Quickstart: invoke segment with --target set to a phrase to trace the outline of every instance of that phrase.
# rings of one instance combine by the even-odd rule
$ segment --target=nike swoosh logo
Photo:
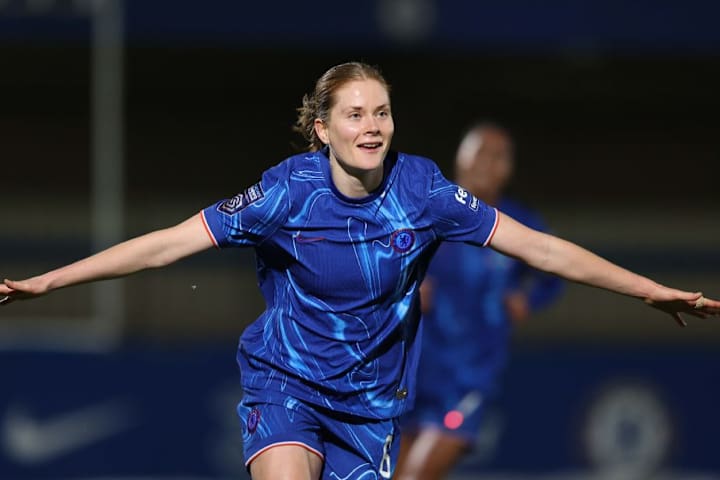
[[[319,237],[306,237],[299,233],[297,233],[293,235],[293,237],[298,243],[310,243],[325,240],[325,237],[317,236]]]
[[[125,431],[134,426],[130,410],[124,402],[112,401],[106,403],[85,407],[41,420],[35,418],[21,405],[10,406],[7,410],[2,427],[2,439],[7,456],[21,464],[39,464],[49,462],[77,451]]]

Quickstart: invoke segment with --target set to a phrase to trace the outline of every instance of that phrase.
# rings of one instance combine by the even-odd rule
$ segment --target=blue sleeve
[[[243,246],[257,246],[276,231],[287,219],[289,208],[288,181],[287,167],[282,163],[264,172],[261,181],[249,187],[231,198],[222,200],[204,209],[201,213],[207,230],[214,244],[218,247]]]
[[[496,209],[487,205],[469,192],[446,179],[437,167],[435,167],[432,180],[428,203],[434,227],[435,232],[442,241],[464,242],[480,246],[486,246],[490,241],[495,231],[499,217]]]

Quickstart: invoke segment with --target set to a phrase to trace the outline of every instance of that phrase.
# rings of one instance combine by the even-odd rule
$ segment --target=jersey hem
[[[484,247],[489,245],[491,242],[495,234],[499,224],[500,218],[498,209],[493,207],[493,209],[495,213],[495,221],[493,226],[489,234],[487,239],[483,244]]]
[[[318,456],[320,460],[324,461],[324,455],[317,450],[302,442],[296,441],[282,441],[273,443],[262,448],[254,454],[245,462],[245,466],[249,468],[251,463],[258,457],[263,453],[273,448],[281,446],[298,446],[305,449],[310,452]]]
[[[200,213],[202,222],[204,227],[207,234],[211,240],[215,248],[219,248],[219,244],[218,242],[212,233],[206,217],[205,214],[204,210],[201,210]]]

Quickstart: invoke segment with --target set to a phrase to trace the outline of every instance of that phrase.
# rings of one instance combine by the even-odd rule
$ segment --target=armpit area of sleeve
[[[224,231],[223,224],[216,209],[216,205],[209,206],[200,212],[201,218],[207,234],[216,248],[220,248],[227,246],[228,242]]]
[[[490,210],[494,216],[492,220],[492,227],[486,239],[482,246],[489,246],[497,230],[500,220],[500,215],[498,209],[494,207]]]

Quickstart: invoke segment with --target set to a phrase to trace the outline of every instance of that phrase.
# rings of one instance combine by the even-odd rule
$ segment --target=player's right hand
[[[0,305],[4,306],[16,300],[20,300],[34,298],[43,295],[47,292],[47,288],[38,276],[24,281],[16,281],[5,279],[0,285]]]

